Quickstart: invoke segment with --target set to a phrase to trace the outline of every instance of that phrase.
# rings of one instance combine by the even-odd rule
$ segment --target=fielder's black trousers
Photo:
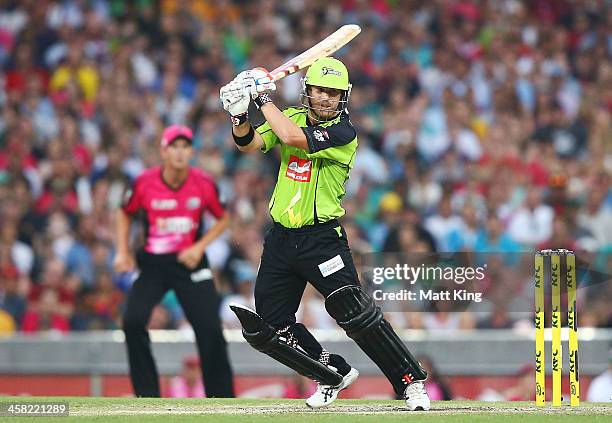
[[[232,373],[228,357],[226,343],[222,333],[219,315],[219,307],[220,301],[211,278],[207,277],[203,280],[192,280],[192,275],[200,269],[208,269],[208,261],[205,255],[197,269],[192,271],[177,261],[176,254],[151,254],[140,251],[137,258],[141,273],[133,285],[128,297],[126,309],[123,320],[123,328],[126,338],[131,380],[136,397],[160,397],[160,392],[158,371],[152,354],[147,326],[152,310],[170,289],[174,290],[187,318],[194,330],[201,362],[201,368],[207,397],[234,397]],[[176,357],[179,362],[183,357]]]

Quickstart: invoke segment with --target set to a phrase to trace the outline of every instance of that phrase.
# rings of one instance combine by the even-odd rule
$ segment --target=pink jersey
[[[123,208],[126,213],[130,215],[143,211],[145,215],[146,232],[145,251],[154,254],[175,253],[188,247],[194,243],[199,230],[203,213],[207,211],[217,218],[221,218],[226,213],[219,199],[218,191],[212,178],[196,168],[190,168],[188,176],[182,185],[177,188],[170,188],[162,178],[161,167],[156,167],[147,170],[137,177],[131,190],[127,192]]]

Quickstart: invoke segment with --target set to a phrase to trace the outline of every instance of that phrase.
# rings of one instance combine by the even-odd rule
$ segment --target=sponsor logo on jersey
[[[308,159],[302,159],[292,155],[290,157],[286,172],[286,176],[290,179],[301,182],[309,182],[311,177],[311,173],[312,161]]]
[[[342,76],[342,72],[339,71],[329,67],[323,67],[321,71],[322,76],[330,74],[328,75],[331,75]]]
[[[179,234],[184,234],[188,233],[197,226],[190,217],[169,217],[167,218],[157,218],[155,223],[158,234],[166,234],[170,233]]]
[[[151,203],[151,208],[154,210],[172,210],[177,208],[177,201],[174,199],[153,199]]]
[[[316,129],[318,130],[313,131],[313,135],[316,140],[320,142],[325,142],[327,138],[328,139],[329,139],[329,135],[328,135],[327,131]]]
[[[200,206],[201,202],[200,198],[196,197],[191,197],[187,200],[186,204],[186,208],[191,210],[198,209]]]

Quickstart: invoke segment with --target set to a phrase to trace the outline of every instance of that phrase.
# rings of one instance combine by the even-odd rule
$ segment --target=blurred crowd
[[[234,146],[229,118],[219,105],[218,89],[243,69],[259,66],[273,68],[319,41],[345,23],[360,23],[363,33],[336,55],[347,64],[353,86],[349,106],[360,144],[344,203],[348,215],[343,219],[356,260],[372,252],[430,252],[435,251],[524,252],[544,248],[563,248],[605,255],[598,270],[609,273],[612,240],[612,7],[605,0],[413,0],[274,1],[186,0],[4,0],[0,6],[0,332],[53,330],[62,331],[118,328],[126,294],[134,275],[112,274],[114,214],[128,185],[145,168],[159,163],[159,137],[165,124],[187,124],[194,130],[195,164],[215,177],[234,217],[231,229],[207,250],[224,300],[250,303],[265,230],[270,225],[268,202],[278,168],[278,153],[241,155]],[[401,320],[406,328],[438,329],[512,327],[518,323],[503,307],[483,313],[452,316],[443,313]],[[610,281],[582,298],[587,325],[612,327]],[[151,316],[150,328],[187,328],[186,320],[171,292]],[[299,316],[314,328],[334,327],[318,294],[308,288]],[[283,80],[273,98],[279,106],[299,103],[299,74]],[[529,268],[522,269],[524,285],[498,291],[497,296],[528,296]],[[237,322],[222,308],[225,327],[237,327]]]

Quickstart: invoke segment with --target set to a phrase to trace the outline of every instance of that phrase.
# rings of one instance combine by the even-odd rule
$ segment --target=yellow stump
[[[562,357],[561,334],[561,294],[560,285],[561,281],[560,256],[557,254],[551,254],[551,282],[552,288],[551,292],[552,300],[552,347],[551,352],[552,374],[552,381],[553,395],[552,402],[553,406],[560,406],[562,399],[561,391],[562,375]]]
[[[566,275],[566,279],[568,303],[568,318],[569,340],[569,362],[571,406],[578,406],[580,402],[579,371],[578,368],[578,328],[576,302],[576,287],[577,289],[575,255],[569,253],[566,260],[567,264]]]
[[[535,284],[535,318],[536,342],[535,360],[536,390],[536,405],[541,406],[545,405],[546,398],[545,393],[546,388],[545,371],[545,351],[544,328],[544,320],[545,316],[544,309],[544,258],[541,254],[536,254],[535,259],[534,286]]]

